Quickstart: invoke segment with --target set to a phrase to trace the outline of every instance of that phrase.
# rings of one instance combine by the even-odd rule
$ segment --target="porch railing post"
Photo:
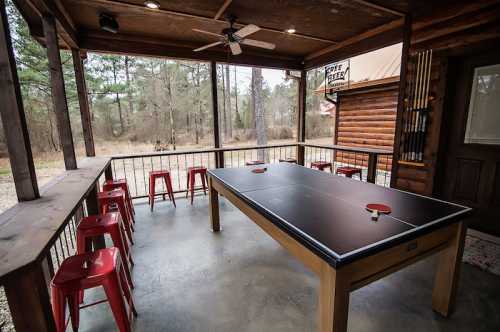
[[[111,163],[112,165],[112,160],[109,165],[105,170],[104,174],[105,176],[105,180],[113,180],[113,173]]]
[[[52,98],[57,121],[58,132],[63,153],[66,170],[72,170],[77,168],[77,164],[76,159],[73,140],[67,101],[62,67],[57,33],[56,23],[54,17],[49,15],[44,15],[42,19],[43,27],[45,38],[50,75],[50,81]]]
[[[17,195],[19,201],[33,200],[39,197],[39,191],[38,187],[28,131],[16,67],[4,1],[0,0],[0,101],[1,105],[0,110],[0,114],[7,144],[12,172]]]
[[[378,158],[378,154],[374,153],[369,153],[368,156],[368,167],[367,178],[367,182],[376,183],[377,164]]]
[[[89,216],[91,215],[95,215],[99,214],[99,209],[97,196],[98,192],[98,188],[99,184],[97,183],[96,183],[89,193],[87,197],[86,198],[86,202],[87,212]],[[96,249],[102,249],[106,247],[105,243],[105,239],[103,235],[95,237],[92,240],[93,248]]]
[[[26,268],[17,273],[8,276],[4,283],[5,291],[16,332],[29,332],[33,331],[46,332],[51,332],[56,330],[55,324],[52,313],[50,298],[44,271],[42,266],[39,262],[35,262]]]
[[[305,162],[305,146],[301,143],[305,143],[305,131],[306,109],[307,81],[307,71],[302,69],[298,87],[299,91],[298,96],[298,103],[297,126],[297,152],[296,150],[297,162],[298,164],[304,166]]]

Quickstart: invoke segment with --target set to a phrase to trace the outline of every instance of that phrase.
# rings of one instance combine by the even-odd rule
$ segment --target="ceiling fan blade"
[[[220,34],[207,31],[194,28],[192,30],[196,32],[197,32],[209,35],[214,36],[221,38],[225,38],[225,36]]]
[[[268,49],[272,50],[275,49],[276,44],[261,41],[250,39],[243,39],[241,42],[242,44],[256,47]]]
[[[233,34],[237,36],[238,37],[243,38],[260,30],[261,29],[257,26],[253,24],[249,24],[240,29]]]
[[[221,42],[215,42],[210,44],[209,44],[198,48],[193,50],[195,52],[201,51],[211,47],[217,46],[218,45],[223,43]]]
[[[233,55],[238,55],[242,53],[241,47],[240,46],[238,42],[231,42],[230,41],[229,46]]]

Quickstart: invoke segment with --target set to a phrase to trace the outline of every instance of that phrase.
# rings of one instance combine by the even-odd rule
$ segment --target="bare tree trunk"
[[[151,97],[152,105],[152,114],[154,121],[154,128],[155,144],[159,143],[161,138],[160,133],[160,124],[159,113],[157,108],[156,99],[157,101],[156,90],[156,86],[154,68],[154,64],[155,63],[151,62],[151,73],[152,95],[152,99]]]
[[[174,111],[172,95],[171,82],[171,76],[168,71],[168,68],[165,64],[164,69],[165,79],[167,87],[168,109],[169,113],[170,127],[170,142],[172,146],[173,150],[176,150],[176,133],[174,123]]]
[[[230,74],[229,65],[226,65],[225,74],[225,91],[226,91],[225,95],[226,111],[227,112],[228,128],[227,133],[230,138],[232,138],[232,124],[231,99],[230,78]]]
[[[120,133],[115,135],[114,131],[113,130],[113,135],[117,137],[122,135],[125,131],[124,127],[124,123],[121,105],[121,101],[120,99],[119,92],[116,92],[115,98],[115,102],[117,103],[119,117],[120,127]],[[115,87],[116,89],[117,81],[117,71],[116,64],[115,60],[112,61],[113,75]]]
[[[262,146],[267,144],[267,137],[265,121],[265,116],[262,97],[262,87],[263,81],[261,68],[252,68],[252,86],[253,84],[252,93],[252,99],[254,103],[253,107],[254,113],[256,130],[257,140],[257,145]],[[258,150],[258,159],[261,160],[268,161],[268,156],[265,150]]]
[[[234,66],[234,80],[235,106],[235,118],[238,122],[238,125],[241,125],[241,117],[239,113],[238,102],[238,94],[237,77],[236,66]]]
[[[126,117],[127,127],[131,127],[131,117],[134,111],[133,108],[133,101],[131,85],[130,74],[130,59],[127,55],[125,58],[125,67],[126,81],[127,89],[128,109],[128,113]]]

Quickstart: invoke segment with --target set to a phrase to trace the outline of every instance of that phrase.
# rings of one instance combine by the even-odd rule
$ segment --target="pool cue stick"
[[[432,48],[429,52],[429,61],[427,73],[427,78],[426,89],[424,110],[421,129],[420,149],[418,157],[418,161],[423,161],[423,157],[424,153],[425,145],[426,132],[429,109],[429,101],[430,85],[431,77],[432,55]]]
[[[413,95],[414,90],[414,86],[416,77],[415,72],[416,74],[416,57],[411,55],[410,60],[410,65],[411,71],[409,76],[410,78],[409,84],[407,90],[408,100],[404,112],[405,117],[404,118],[404,139],[402,159],[404,160],[408,160],[409,144],[409,132],[411,116],[411,111],[413,103],[414,93]]]
[[[420,148],[421,130],[422,115],[424,111],[426,85],[427,79],[428,53],[429,52],[425,51],[423,52],[424,62],[422,77],[422,84],[421,93],[420,104],[418,108],[418,119],[415,130],[416,132],[416,136],[415,153],[414,160],[418,160],[418,157],[420,152]]]
[[[409,144],[410,144],[408,160],[413,160],[414,150],[415,139],[414,130],[414,126],[416,119],[415,112],[418,107],[419,103],[420,91],[421,77],[422,57],[422,53],[417,54],[418,60],[416,76],[415,93],[413,106],[411,112],[410,133],[410,137]]]
[[[419,82],[417,106],[415,110],[415,121],[413,129],[413,146],[411,160],[417,160],[418,146],[419,134],[418,129],[420,124],[422,107],[423,107],[423,98],[425,85],[425,81],[426,67],[427,61],[426,52],[421,52],[422,62],[419,75]]]

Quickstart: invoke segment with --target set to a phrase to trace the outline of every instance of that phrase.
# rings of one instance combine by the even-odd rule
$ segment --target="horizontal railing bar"
[[[326,149],[332,150],[343,151],[372,154],[383,155],[392,155],[394,151],[388,150],[383,150],[367,148],[353,147],[337,145],[327,145],[319,144],[301,143],[297,143],[305,147],[321,148]]]

